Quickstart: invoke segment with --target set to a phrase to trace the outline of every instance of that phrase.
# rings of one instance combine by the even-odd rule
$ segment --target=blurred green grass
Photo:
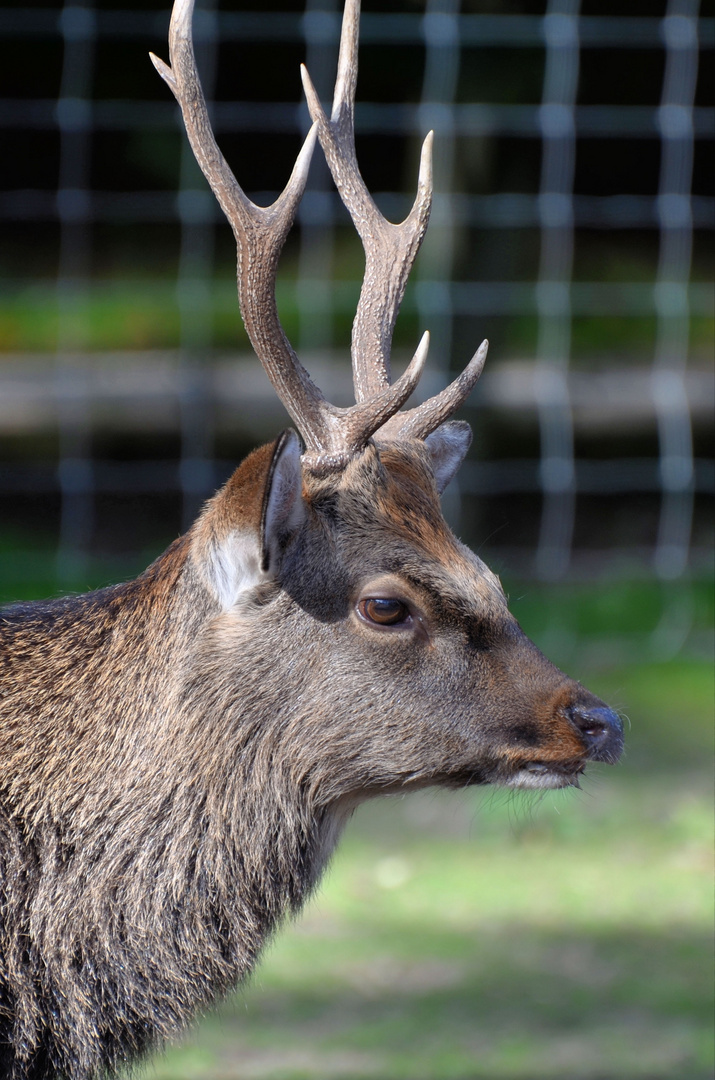
[[[701,578],[675,585],[646,580],[552,585],[506,581],[513,609],[527,632],[563,667],[627,715],[626,753],[620,766],[589,768],[581,791],[549,792],[537,798],[479,789],[378,800],[359,809],[317,894],[295,924],[283,927],[251,982],[191,1031],[182,1044],[153,1059],[136,1073],[141,1080],[389,1080],[712,1080],[712,1030],[713,670],[704,648],[713,624],[713,581]],[[0,597],[6,600],[57,593],[49,544],[13,536],[0,543]],[[674,612],[687,612],[690,628],[684,649],[667,658],[657,636]],[[134,565],[94,562],[74,588],[88,588],[137,571],[152,553]]]
[[[171,1080],[187,1077],[422,1077],[549,1078],[710,1077],[709,892],[704,882],[710,853],[706,804],[692,787],[686,797],[667,790],[668,807],[645,822],[638,812],[645,794],[641,785],[626,797],[603,784],[599,806],[559,807],[572,818],[567,830],[550,827],[554,806],[538,815],[539,826],[502,824],[477,811],[473,836],[426,835],[416,825],[424,809],[450,816],[441,800],[415,800],[400,837],[399,818],[408,808],[371,808],[359,816],[320,895],[297,925],[283,933],[250,987],[205,1021],[184,1049],[172,1050],[144,1073]]]

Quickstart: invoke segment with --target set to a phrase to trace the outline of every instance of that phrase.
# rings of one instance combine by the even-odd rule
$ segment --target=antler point
[[[162,78],[170,87],[175,92],[177,88],[177,83],[173,72],[170,66],[160,58],[153,53],[149,51],[149,57],[156,70]]]
[[[310,115],[315,124],[320,118],[323,111],[322,106],[318,95],[307,68],[305,64],[301,64],[301,77],[304,91]]]

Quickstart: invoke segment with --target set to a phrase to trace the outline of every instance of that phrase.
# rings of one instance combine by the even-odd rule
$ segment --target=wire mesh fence
[[[492,6],[469,0],[394,1],[391,6],[365,5],[356,121],[359,159],[382,212],[395,221],[409,210],[420,138],[434,127],[436,191],[430,229],[397,327],[397,362],[426,327],[434,334],[430,373],[421,392],[433,393],[487,335],[493,342],[487,371],[465,414],[477,431],[474,451],[448,495],[448,512],[464,536],[501,568],[547,581],[619,573],[685,582],[710,559],[715,475],[708,442],[713,406],[712,345],[713,299],[707,253],[715,218],[710,182],[715,119],[710,86],[715,19],[701,15],[696,0],[611,5],[565,0]],[[0,87],[0,128],[6,149],[0,171],[0,225],[8,240],[0,259],[0,507],[20,565],[39,534],[56,555],[58,585],[80,582],[92,558],[173,537],[256,438],[274,436],[284,419],[239,327],[228,231],[181,134],[179,112],[148,63],[148,50],[166,55],[167,5],[152,1],[133,8],[102,3],[3,7],[0,28],[8,59]],[[341,22],[337,0],[221,6],[205,1],[195,15],[196,52],[217,135],[245,190],[260,203],[283,185],[309,119],[299,95],[298,62],[305,59],[323,100],[331,94]],[[302,359],[333,398],[348,400],[347,343],[362,270],[359,246],[318,154],[286,255],[278,293],[282,318]],[[675,642],[687,621],[680,590],[676,622]]]

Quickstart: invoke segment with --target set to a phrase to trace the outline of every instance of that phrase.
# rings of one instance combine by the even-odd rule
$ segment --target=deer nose
[[[574,706],[569,710],[570,720],[579,731],[586,744],[589,759],[614,764],[619,758],[623,748],[623,725],[619,716],[606,706],[599,705],[594,707]]]

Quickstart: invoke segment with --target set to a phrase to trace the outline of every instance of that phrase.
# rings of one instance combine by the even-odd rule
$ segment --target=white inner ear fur
[[[261,569],[261,555],[258,537],[251,531],[233,531],[211,545],[205,567],[205,572],[212,590],[223,610],[228,610],[234,606],[242,592],[253,587],[268,577]]]
[[[457,472],[465,457],[472,440],[472,432],[469,424],[463,421],[447,421],[424,439],[432,459],[432,465],[437,487],[440,494],[444,491]]]
[[[300,524],[304,515],[300,456],[301,450],[298,438],[292,430],[286,434],[274,457],[268,490],[265,494],[262,509],[262,527],[258,530],[233,530],[220,539],[213,539],[203,571],[216,598],[224,611],[234,608],[243,593],[275,577],[279,571],[282,542]]]

